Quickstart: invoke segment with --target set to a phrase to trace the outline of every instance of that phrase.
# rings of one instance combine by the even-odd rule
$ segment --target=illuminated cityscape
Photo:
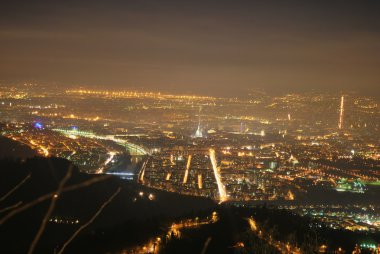
[[[34,3],[22,0],[3,4],[0,13],[0,176],[0,253],[102,253],[135,254],[195,253],[208,254],[292,254],[327,253],[380,254],[380,102],[379,85],[380,5],[374,1],[286,2],[205,0],[200,3],[191,1],[66,1],[54,3],[43,0]]]
[[[44,157],[56,156],[70,160],[84,173],[110,175],[154,189],[187,195],[209,198],[220,204],[254,207],[257,202],[266,202],[304,216],[309,216],[334,229],[343,229],[354,231],[378,232],[380,223],[378,197],[380,182],[379,110],[377,100],[353,94],[343,96],[319,93],[272,96],[250,92],[250,98],[238,99],[174,95],[145,92],[83,90],[68,90],[60,92],[45,90],[44,94],[39,93],[40,86],[26,84],[10,89],[2,87],[1,109],[3,122],[1,132],[3,136],[26,145]],[[49,220],[56,223],[78,223],[76,218],[54,217]],[[340,195],[349,196],[349,201],[341,200]],[[333,124],[339,116],[338,129]],[[347,115],[343,129],[344,110]],[[91,111],[86,110],[90,105],[94,105]],[[338,105],[338,112],[333,110]]]
[[[349,127],[343,129],[343,97],[325,94],[293,94],[277,97],[251,93],[252,98],[237,100],[237,99],[157,94],[144,92],[81,90],[63,91],[58,102],[54,93],[34,94],[37,87],[24,85],[15,90],[2,89],[2,115],[6,122],[2,129],[2,135],[27,145],[43,156],[58,156],[72,161],[84,171],[93,174],[115,174],[150,187],[183,194],[208,197],[219,202],[231,201],[282,200],[305,200],[309,189],[318,188],[322,191],[349,192],[365,195],[380,186],[379,161],[380,157],[379,134],[379,109],[376,101],[353,94],[347,97],[352,102],[346,106],[350,116],[345,124]],[[103,105],[88,112],[85,105]],[[327,113],[326,108],[334,109],[334,105],[340,105],[338,114],[333,110]],[[334,128],[334,120],[339,115],[339,129]],[[119,117],[133,119],[133,123],[124,120]],[[77,105],[78,95],[81,99],[81,104]],[[119,101],[114,105],[113,100]]]

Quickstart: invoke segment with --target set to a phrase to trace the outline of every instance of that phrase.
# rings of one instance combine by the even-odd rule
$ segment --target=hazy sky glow
[[[70,1],[16,1],[1,2],[0,11],[0,82],[31,81],[62,84],[105,84],[123,88],[132,87],[210,93],[217,88],[219,92],[252,88],[264,88],[287,91],[330,88],[347,90],[352,89],[379,94],[380,80],[380,1],[347,1],[242,1],[238,0],[168,1]]]

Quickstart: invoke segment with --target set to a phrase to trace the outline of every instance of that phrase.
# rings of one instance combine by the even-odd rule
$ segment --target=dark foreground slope
[[[361,233],[339,230],[332,230],[309,218],[300,216],[284,210],[279,210],[274,206],[238,207],[226,205],[217,205],[209,199],[185,196],[146,188],[135,183],[114,177],[109,177],[90,186],[62,193],[57,199],[57,203],[50,217],[46,228],[37,246],[35,253],[53,253],[59,250],[76,229],[87,222],[101,206],[120,187],[121,191],[115,198],[92,223],[75,238],[66,249],[65,253],[118,253],[122,250],[128,250],[132,247],[143,246],[153,238],[159,236],[162,240],[158,253],[279,253],[279,246],[283,248],[287,244],[300,249],[301,253],[316,253],[321,245],[328,246],[327,253],[333,253],[339,246],[350,253],[356,243],[376,243],[380,241],[380,234]],[[16,208],[6,209],[18,204],[19,207],[55,190],[70,168],[72,168],[72,175],[65,186],[71,186],[88,181],[97,180],[105,176],[82,174],[69,161],[62,159],[37,157],[24,160],[0,159],[0,221]],[[0,225],[0,253],[27,253],[50,203],[51,198],[13,216]],[[181,233],[180,237],[165,234],[172,224],[190,219],[195,220],[204,218],[215,211],[218,215],[218,220],[214,223],[180,229]],[[10,195],[5,198],[6,194],[30,174],[30,177]],[[250,217],[255,221],[257,229],[253,231],[249,221]]]
[[[207,199],[181,196],[176,194],[147,189],[132,182],[128,182],[114,177],[109,177],[90,186],[64,193],[58,197],[57,204],[52,214],[42,237],[37,246],[37,253],[51,253],[65,242],[78,227],[88,221],[104,202],[120,187],[121,191],[105,209],[89,228],[83,231],[83,235],[95,235],[105,228],[123,228],[124,237],[114,237],[115,241],[103,242],[103,249],[98,249],[94,252],[103,253],[111,249],[118,249],[144,241],[167,224],[162,224],[186,213],[214,207],[215,203]],[[22,162],[9,159],[0,160],[0,197],[2,197],[30,174],[29,179],[5,200],[0,201],[0,211],[21,202],[25,204],[50,192],[55,191],[59,183],[72,165],[68,160],[53,158],[41,158],[35,157]],[[0,253],[26,253],[38,229],[50,203],[50,199],[15,215],[0,226]],[[69,186],[100,177],[96,175],[81,174],[74,166],[72,175],[65,186]],[[76,247],[75,252],[93,249],[93,243],[79,240],[79,245],[73,242]],[[0,219],[8,214],[10,210],[0,212]],[[128,234],[134,237],[127,238]]]
[[[37,155],[37,152],[36,152],[26,145],[15,141],[6,137],[2,136],[0,136],[0,159],[3,158],[8,158],[10,157],[23,159],[33,157]]]
[[[307,217],[302,217],[289,211],[276,209],[275,207],[269,207],[262,205],[253,208],[222,206],[216,210],[220,218],[218,222],[200,227],[181,231],[181,237],[168,241],[161,247],[161,253],[171,254],[180,253],[202,253],[202,251],[207,245],[206,253],[242,253],[255,253],[259,254],[280,253],[336,253],[339,248],[347,253],[351,253],[355,247],[356,244],[360,245],[364,243],[377,244],[380,240],[380,233],[357,232],[353,232],[345,230],[336,230],[323,226],[318,222]],[[361,253],[374,253],[369,249],[362,249]],[[250,226],[249,219],[254,220],[254,227]],[[285,250],[289,245],[290,251]]]

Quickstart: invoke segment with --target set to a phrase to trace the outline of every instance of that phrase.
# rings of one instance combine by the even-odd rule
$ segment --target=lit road
[[[220,201],[223,202],[227,200],[228,199],[225,187],[222,182],[221,179],[220,173],[217,167],[217,164],[215,155],[215,151],[214,149],[210,149],[209,151],[211,163],[212,163],[212,166],[217,184],[220,198]]]
[[[188,175],[190,167],[192,156],[193,155],[189,155],[188,158],[186,168],[184,177],[183,182],[185,184],[187,183]]]
[[[140,170],[139,176],[138,179],[140,183],[144,183],[144,179],[145,169],[147,165],[148,161],[147,159],[143,164]]]
[[[97,171],[97,173],[101,174],[102,172],[103,174],[104,170],[105,166],[106,166],[112,161],[114,157],[117,153],[112,151],[111,150],[108,154],[109,156],[105,162],[104,161],[104,166]]]
[[[254,217],[250,217],[246,219],[252,232],[254,232],[258,237],[266,242],[273,247],[277,249],[280,253],[285,254],[300,254],[301,252],[299,248],[290,244],[291,243],[285,243],[280,241],[276,241],[269,233],[266,233],[259,229],[259,228],[256,222],[253,218]]]

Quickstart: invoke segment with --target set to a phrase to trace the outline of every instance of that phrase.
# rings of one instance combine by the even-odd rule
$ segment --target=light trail
[[[203,220],[195,219],[190,219],[184,220],[179,223],[173,223],[169,229],[166,236],[169,238],[171,237],[172,233],[176,236],[179,237],[181,234],[180,230],[185,228],[196,228],[205,225],[216,223],[219,219],[218,214],[214,211],[211,215],[211,217],[207,217]]]
[[[223,202],[227,200],[228,199],[225,187],[222,182],[221,179],[220,173],[217,167],[217,164],[215,154],[215,150],[213,149],[209,149],[210,158],[212,166],[217,184],[220,198],[220,201]]]
[[[108,153],[109,156],[105,162],[104,161],[104,166],[100,168],[96,171],[97,174],[101,174],[104,173],[105,166],[106,166],[112,161],[114,157],[117,153],[116,152],[112,152],[112,151]]]
[[[108,159],[105,161],[104,166],[105,166],[111,162],[116,154],[116,152],[112,152],[112,151],[108,153],[109,155]]]
[[[339,122],[338,126],[340,130],[341,129],[343,128],[343,124],[344,108],[344,96],[341,96],[340,112],[339,118]]]
[[[186,168],[184,177],[183,182],[185,184],[187,183],[188,175],[190,167],[192,156],[193,155],[189,155],[188,158]]]
[[[198,188],[201,189],[203,188],[202,175],[203,174],[198,174]]]
[[[139,179],[138,177],[139,181],[139,182],[144,183],[144,179],[145,169],[148,162],[148,160],[146,160],[142,166],[140,172]]]
[[[73,151],[67,158],[67,159],[71,159],[71,157],[75,155],[77,152],[78,151]]]
[[[164,245],[161,245],[167,243],[173,239],[173,235],[177,239],[181,238],[181,230],[183,229],[198,228],[202,226],[211,224],[216,223],[219,219],[218,215],[215,211],[212,214],[204,219],[200,219],[198,218],[181,220],[181,222],[177,223],[174,222],[168,229],[166,236],[166,240],[162,241],[161,237],[152,237],[146,244],[121,251],[120,253],[131,253],[142,254],[151,253],[153,254],[160,253],[159,249]]]
[[[248,222],[251,230],[253,231],[257,231],[257,225],[255,220],[251,217],[247,219]]]
[[[257,223],[252,216],[246,219],[248,223],[251,231],[259,238],[276,249],[282,254],[301,254],[301,249],[296,246],[290,244],[289,242],[287,243],[276,240],[273,237],[269,232],[265,232],[258,227]]]

